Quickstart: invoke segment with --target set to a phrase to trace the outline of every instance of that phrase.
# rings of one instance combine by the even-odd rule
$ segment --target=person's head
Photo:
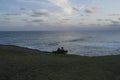
[[[63,49],[63,47],[60,48]]]

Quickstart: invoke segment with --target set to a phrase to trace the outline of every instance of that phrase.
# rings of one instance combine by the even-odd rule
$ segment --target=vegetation
[[[41,54],[45,52],[43,52],[36,50],[29,49],[21,47],[15,46],[5,45],[7,46],[1,45],[0,48],[0,80],[120,80],[120,57],[119,55],[115,56],[111,56],[95,57],[85,57],[73,55],[61,55],[45,54]]]

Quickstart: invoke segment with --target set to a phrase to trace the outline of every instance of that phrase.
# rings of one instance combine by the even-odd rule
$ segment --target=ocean
[[[58,47],[65,47],[63,48],[69,51],[68,54],[74,54],[84,56],[98,56],[111,55],[115,55],[120,54],[120,31],[1,31],[0,34],[0,44],[10,45],[14,45],[36,49],[43,51],[50,51],[57,50]]]

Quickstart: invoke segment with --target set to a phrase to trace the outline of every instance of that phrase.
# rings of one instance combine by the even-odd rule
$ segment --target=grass
[[[33,50],[21,47],[13,46],[7,46],[1,45],[0,48],[0,80],[120,80],[120,57],[119,55],[115,56],[111,56],[95,57],[85,57],[73,55],[64,55],[66,56],[61,55],[43,54],[44,53],[37,50]]]

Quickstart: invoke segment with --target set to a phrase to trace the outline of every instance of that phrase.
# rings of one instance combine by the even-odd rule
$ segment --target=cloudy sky
[[[0,30],[61,30],[70,29],[68,30],[87,28],[87,29],[100,28],[106,28],[116,27],[118,28],[120,24],[120,0],[0,0]]]

